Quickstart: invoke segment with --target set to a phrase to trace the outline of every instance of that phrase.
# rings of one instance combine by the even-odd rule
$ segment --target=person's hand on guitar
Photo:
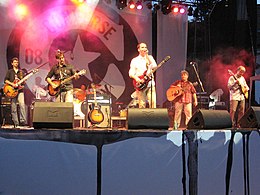
[[[52,81],[49,82],[49,83],[53,89],[55,89],[59,87],[60,85],[59,84]]]

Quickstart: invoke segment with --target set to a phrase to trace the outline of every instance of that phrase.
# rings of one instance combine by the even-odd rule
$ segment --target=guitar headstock
[[[36,68],[37,69],[33,69],[32,72],[34,74],[38,72],[40,70]]]
[[[86,74],[86,70],[84,69],[83,69],[76,74],[80,76],[81,76],[85,74]]]
[[[171,58],[170,56],[166,56],[163,61],[166,62]]]
[[[228,68],[228,73],[232,76],[234,76],[234,73],[230,70]]]

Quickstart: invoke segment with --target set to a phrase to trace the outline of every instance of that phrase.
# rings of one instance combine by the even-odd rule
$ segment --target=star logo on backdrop
[[[98,58],[101,54],[96,52],[88,52],[84,51],[84,49],[82,43],[79,38],[79,36],[78,36],[76,41],[75,46],[71,54],[70,53],[66,53],[65,55],[66,59],[69,59],[69,61],[75,68],[75,69],[79,70],[86,69],[87,71],[86,75],[85,75],[90,81],[94,80],[91,78],[90,72],[88,66],[88,64]],[[83,61],[84,63],[84,64],[82,63]],[[76,51],[78,52],[73,52]]]

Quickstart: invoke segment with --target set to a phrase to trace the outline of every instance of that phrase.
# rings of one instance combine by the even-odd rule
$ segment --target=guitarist
[[[20,69],[19,68],[19,61],[17,57],[15,57],[11,59],[11,61],[12,69],[9,69],[6,74],[5,79],[5,84],[12,86],[13,89],[19,89],[18,92],[17,96],[13,97],[11,100],[11,110],[12,120],[14,124],[15,127],[19,126],[26,126],[27,124],[27,120],[25,108],[24,93],[24,89],[23,91],[24,85],[24,83],[22,83],[19,87],[17,83],[17,82],[22,79],[25,75],[25,73]],[[20,112],[20,124],[19,121],[17,109],[17,103],[19,104]]]
[[[233,126],[234,127],[238,127],[238,122],[243,115],[244,115],[245,107],[245,94],[248,93],[249,89],[249,88],[243,75],[246,71],[246,69],[244,66],[240,66],[237,68],[237,72],[233,75],[230,76],[228,82],[228,87],[230,94],[230,114]],[[237,118],[234,116],[236,116],[235,113],[238,112]]]
[[[157,65],[152,55],[148,55],[148,51],[147,46],[145,43],[140,43],[137,45],[137,49],[139,53],[139,55],[131,60],[129,72],[129,77],[133,79],[134,79],[135,83],[138,84],[144,82],[143,77],[148,74],[152,69],[157,67]],[[139,105],[139,108],[145,108],[146,106],[146,101],[148,101],[150,109],[151,108],[156,108],[156,92],[154,79],[151,79],[143,90],[138,89],[135,85],[137,97]]]
[[[48,83],[54,90],[58,90],[58,92],[56,96],[56,102],[73,102],[73,85],[72,80],[69,81],[60,86],[59,84],[60,82],[61,81],[74,75],[77,80],[79,77],[76,72],[73,66],[67,63],[66,62],[65,58],[64,53],[59,50],[58,50],[55,57],[56,57],[57,63],[57,64],[53,66],[47,75],[45,79]],[[52,80],[52,77],[54,77],[54,80]]]
[[[181,80],[178,80],[173,83],[171,83],[173,84],[169,87],[176,86],[180,87],[181,91],[181,95],[176,98],[174,102],[175,113],[174,116],[174,129],[178,129],[180,125],[181,119],[181,115],[184,110],[185,118],[185,123],[186,127],[189,121],[192,116],[192,99],[193,101],[193,105],[196,107],[198,104],[197,100],[196,91],[193,84],[189,81],[188,80],[189,74],[186,70],[182,70],[184,71],[181,71]]]

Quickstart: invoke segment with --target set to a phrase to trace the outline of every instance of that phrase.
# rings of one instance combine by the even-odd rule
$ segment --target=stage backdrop
[[[120,10],[115,6],[115,1],[101,1],[95,0],[90,3],[76,4],[71,1],[55,1],[51,0],[39,1],[24,0],[23,3],[27,9],[22,13],[15,11],[18,4],[14,1],[0,1],[0,7],[1,15],[0,20],[1,24],[0,31],[1,35],[0,40],[0,49],[1,65],[0,80],[2,86],[7,68],[11,68],[10,61],[13,57],[17,56],[20,61],[20,66],[28,71],[40,67],[38,73],[29,78],[27,82],[26,99],[26,103],[30,104],[35,95],[33,90],[39,86],[42,88],[46,87],[45,76],[55,62],[55,52],[59,49],[65,52],[66,59],[79,70],[86,69],[87,73],[78,80],[74,82],[75,87],[80,87],[81,84],[89,85],[93,82],[102,85],[99,92],[112,94],[113,104],[117,101],[123,102],[127,105],[131,99],[130,95],[134,91],[131,80],[128,75],[129,66],[131,59],[137,55],[136,46],[138,42],[146,42],[148,46],[149,51],[152,51],[152,31],[157,29],[152,29],[152,11],[145,6],[142,10],[131,10],[127,8]],[[158,63],[168,54],[173,58],[170,61],[157,71],[157,78],[158,104],[162,105],[165,100],[165,92],[170,83],[179,78],[179,72],[185,66],[187,30],[187,15],[178,16],[171,14],[163,15],[159,9],[157,22],[158,32],[157,38],[158,46],[154,46],[157,51],[158,56],[156,56]]]

